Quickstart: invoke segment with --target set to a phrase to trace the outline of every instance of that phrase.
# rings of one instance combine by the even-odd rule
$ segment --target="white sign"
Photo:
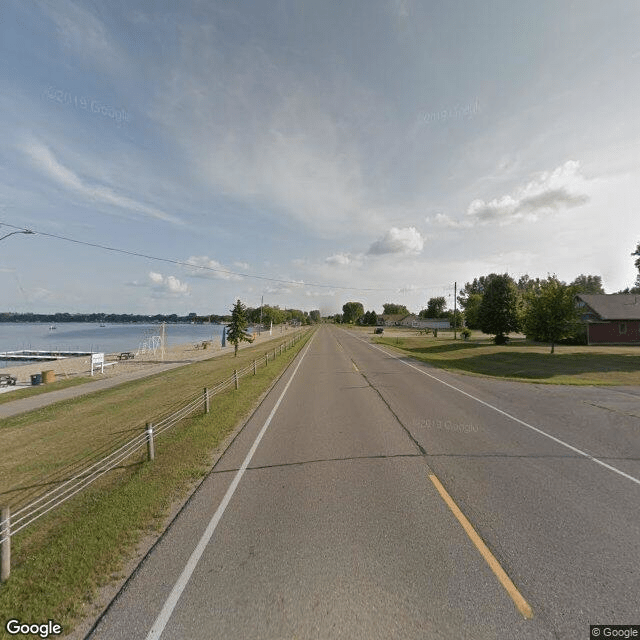
[[[101,373],[104,373],[104,353],[93,353],[91,356],[91,376],[93,376],[94,366],[100,365],[101,369]]]

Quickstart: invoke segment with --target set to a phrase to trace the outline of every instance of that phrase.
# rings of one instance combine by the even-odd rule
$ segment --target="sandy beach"
[[[134,372],[141,372],[146,370],[151,374],[156,373],[166,365],[193,362],[232,352],[234,347],[229,344],[223,349],[219,341],[209,342],[205,349],[202,342],[172,345],[165,349],[164,358],[162,358],[159,350],[155,353],[137,353],[133,359],[125,360],[118,360],[119,353],[105,354],[104,374],[100,372],[100,368],[94,368],[94,379],[118,377]],[[56,380],[90,375],[91,367],[91,356],[85,356],[23,364],[12,365],[0,369],[0,373],[9,374],[17,378],[16,387],[0,387],[0,393],[31,385],[31,375],[53,370]],[[278,328],[273,329],[272,336],[266,331],[255,337],[254,344],[285,338],[295,332],[293,328]],[[239,348],[246,348],[250,343],[242,342]]]

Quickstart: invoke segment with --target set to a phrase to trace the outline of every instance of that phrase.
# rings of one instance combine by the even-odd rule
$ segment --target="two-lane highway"
[[[589,623],[638,623],[638,593],[640,486],[628,478],[638,478],[639,438],[629,431],[623,453],[610,443],[610,458],[624,457],[623,476],[562,445],[559,440],[580,449],[567,419],[543,425],[556,440],[514,421],[513,397],[498,408],[499,383],[489,391],[469,378],[448,375],[419,365],[413,368],[356,335],[326,325],[319,330],[253,416],[197,492],[101,619],[91,636],[96,639],[301,638],[588,638]],[[524,405],[528,385],[520,386]],[[435,373],[451,387],[429,376]]]

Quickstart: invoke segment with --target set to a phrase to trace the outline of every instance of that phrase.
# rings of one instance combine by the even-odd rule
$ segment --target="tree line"
[[[331,318],[338,323],[368,325],[372,326],[377,324],[379,317],[375,310],[371,310],[365,311],[362,302],[348,302],[343,305],[342,314],[336,314]],[[454,323],[454,311],[448,310],[445,296],[430,298],[426,308],[421,310],[417,315],[421,318],[438,319],[449,319],[453,326]],[[382,315],[392,315],[407,316],[411,313],[405,305],[393,303],[384,303],[383,308]],[[462,325],[462,317],[460,312],[456,312],[455,317],[460,327]]]
[[[538,342],[550,343],[552,354],[558,342],[586,343],[586,330],[575,301],[577,294],[604,294],[601,276],[582,274],[569,283],[559,280],[555,274],[543,279],[522,275],[517,281],[507,273],[501,274],[491,273],[468,282],[462,287],[457,298],[460,309],[455,311],[447,310],[445,297],[430,298],[426,308],[417,314],[423,318],[448,318],[456,328],[475,329],[494,336],[495,344],[506,344],[510,333],[524,332],[528,338]],[[375,325],[379,319],[375,311],[365,311],[361,302],[347,302],[343,307],[343,313],[334,317],[335,322]],[[640,293],[640,242],[631,255],[636,257],[634,264],[638,271],[634,286],[617,293]],[[410,314],[406,306],[387,302],[383,306],[384,314]]]
[[[60,312],[47,314],[4,312],[0,312],[0,322],[27,323],[31,322],[36,323],[60,324],[69,322],[78,323],[107,323],[111,324],[122,323],[212,323],[216,324],[227,323],[231,321],[232,316],[215,314],[201,315],[190,313],[186,315],[166,314],[145,315],[141,314],[81,313]],[[320,322],[320,310],[313,310],[309,312],[296,309],[281,309],[277,306],[270,306],[264,305],[262,309],[262,324],[281,324],[296,321],[302,324],[311,324]],[[246,309],[248,321],[253,324],[260,321],[261,311],[259,307]]]

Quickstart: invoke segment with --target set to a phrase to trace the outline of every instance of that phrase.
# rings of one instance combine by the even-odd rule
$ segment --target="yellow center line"
[[[429,474],[429,477],[445,502],[458,520],[473,543],[479,551],[502,585],[512,599],[515,605],[525,619],[530,619],[534,616],[531,608],[499,563],[470,523],[434,474]]]

